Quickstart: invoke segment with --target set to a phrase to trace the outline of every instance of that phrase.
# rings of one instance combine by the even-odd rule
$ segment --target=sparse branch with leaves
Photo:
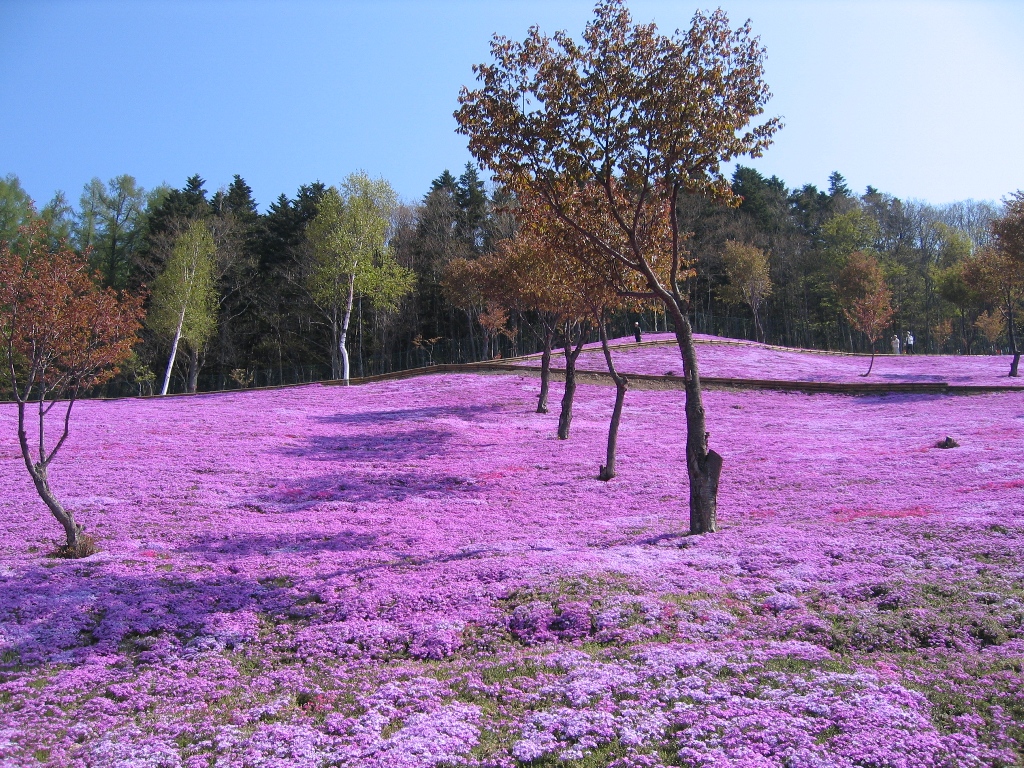
[[[401,299],[412,290],[414,283],[413,273],[397,263],[389,243],[389,228],[398,203],[395,192],[385,179],[372,179],[362,171],[348,175],[340,190],[332,186],[325,192],[318,205],[318,212],[310,223],[307,235],[312,249],[312,259],[305,281],[310,295],[330,323],[332,335],[332,376],[349,381],[350,365],[346,342],[356,295],[366,296],[377,310],[393,310]]]
[[[767,147],[781,123],[773,118],[751,127],[751,120],[761,115],[770,94],[763,80],[764,51],[748,24],[733,30],[724,12],[696,13],[688,31],[670,36],[660,35],[653,24],[635,25],[623,0],[602,0],[578,43],[563,31],[547,38],[534,26],[521,44],[497,35],[491,43],[492,63],[475,66],[478,87],[462,89],[456,118],[474,156],[515,194],[531,193],[541,199],[550,215],[588,240],[601,257],[637,273],[672,318],[685,369],[687,430],[686,451],[690,490],[690,531],[696,533],[715,531],[721,457],[709,449],[701,387],[686,300],[679,287],[689,269],[676,219],[676,199],[684,191],[728,203],[735,199],[721,171],[722,164],[745,154],[757,156]],[[596,229],[587,222],[614,222],[617,238],[610,240],[606,229]],[[671,238],[667,249],[650,233],[666,226]]]
[[[50,250],[45,223],[39,219],[21,228],[16,246],[0,241],[0,353],[10,391],[18,407],[18,439],[25,465],[41,499],[64,529],[67,540],[62,553],[71,556],[89,555],[92,545],[72,510],[63,506],[51,488],[49,470],[54,459],[69,438],[72,407],[80,394],[109,380],[131,353],[142,318],[142,298],[99,288],[88,266],[88,253],[80,256],[65,244]],[[59,437],[52,443],[46,439],[47,416],[55,409],[62,413]],[[36,409],[34,441],[30,441],[31,426],[28,413],[31,405]]]

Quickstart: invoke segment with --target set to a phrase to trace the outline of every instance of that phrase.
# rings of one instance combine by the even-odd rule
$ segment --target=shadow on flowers
[[[274,611],[286,586],[274,580],[260,580],[247,575],[220,572],[197,578],[197,574],[160,571],[161,560],[144,563],[128,560],[119,562],[82,560],[50,567],[33,566],[0,582],[0,668],[29,667],[50,663],[79,664],[96,657],[128,656],[138,663],[154,663],[215,648],[234,648],[258,637],[261,612]]]

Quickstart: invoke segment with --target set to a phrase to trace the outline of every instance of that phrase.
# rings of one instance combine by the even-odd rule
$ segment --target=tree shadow
[[[325,535],[315,533],[289,534],[247,534],[243,536],[219,537],[211,534],[198,538],[190,545],[176,549],[180,552],[200,555],[214,560],[255,555],[268,555],[276,553],[311,554],[326,552],[337,553],[372,550],[380,539],[373,533],[349,529],[341,532]]]
[[[430,457],[442,452],[453,434],[451,430],[425,428],[390,432],[386,434],[333,435],[329,436],[321,435],[304,438],[304,445],[282,448],[281,452],[285,455],[319,461],[332,461],[351,462],[380,460],[383,455],[390,461],[405,461]]]
[[[349,424],[376,424],[399,423],[414,421],[431,420],[444,417],[455,417],[466,420],[496,410],[499,406],[472,405],[468,406],[452,405],[454,406],[430,406],[415,408],[408,408],[352,413],[347,412],[311,417],[316,421],[322,423]]]
[[[279,448],[282,454],[315,462],[329,462],[340,468],[311,477],[281,479],[273,490],[243,506],[256,514],[267,514],[298,511],[325,502],[359,502],[402,501],[417,495],[437,500],[473,492],[478,485],[474,479],[434,468],[409,468],[409,462],[434,458],[444,453],[457,435],[456,428],[437,423],[438,419],[449,418],[471,421],[482,414],[495,411],[499,406],[432,406],[357,413],[341,413],[313,418],[321,424],[352,425],[354,434],[314,435],[304,438],[299,445]],[[375,433],[359,427],[381,427],[385,429]]]
[[[33,667],[49,663],[83,663],[92,658],[147,651],[159,635],[166,650],[169,645],[177,655],[189,655],[189,643],[198,637],[211,636],[223,645],[244,642],[245,631],[217,628],[219,618],[255,609],[279,587],[244,574],[220,573],[202,576],[156,572],[133,574],[122,568],[106,570],[101,562],[85,569],[88,560],[70,561],[59,569],[35,566],[0,581],[4,596],[0,604],[0,622],[5,628],[0,669]],[[147,662],[145,654],[138,659]]]

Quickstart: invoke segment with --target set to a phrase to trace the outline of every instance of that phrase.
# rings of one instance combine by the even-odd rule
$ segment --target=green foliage
[[[827,259],[840,267],[847,256],[856,251],[871,251],[879,235],[879,225],[867,212],[859,207],[846,212],[836,215],[824,223],[821,228],[823,251]]]
[[[177,239],[165,269],[153,285],[152,304],[147,323],[151,329],[161,335],[170,336],[179,333],[181,339],[196,348],[201,347],[212,335],[216,327],[217,294],[215,288],[214,270],[215,244],[210,230],[203,222],[193,221]]]
[[[80,199],[81,214],[74,230],[76,245],[81,250],[91,249],[91,265],[101,274],[104,287],[125,288],[128,282],[133,256],[142,243],[147,205],[147,194],[132,176],[124,174],[113,178],[106,184],[94,177],[85,187]]]
[[[34,217],[33,203],[26,191],[21,186],[19,178],[14,174],[10,174],[0,179],[0,242],[10,242],[16,238],[19,227],[29,222]]]
[[[313,298],[323,306],[332,308],[351,307],[349,294],[366,296],[376,309],[394,309],[400,299],[412,289],[414,278],[412,272],[397,263],[388,241],[391,219],[397,204],[396,194],[384,179],[372,179],[362,171],[347,177],[340,190],[330,187],[319,201],[318,212],[309,225],[308,238],[313,248],[314,262],[307,282]]]

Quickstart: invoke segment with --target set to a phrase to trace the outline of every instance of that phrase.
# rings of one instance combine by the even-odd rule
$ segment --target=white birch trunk
[[[350,365],[348,353],[346,347],[346,341],[354,300],[354,287],[355,275],[354,268],[352,273],[349,277],[348,297],[344,314],[342,327],[339,338],[339,352],[341,356],[343,369],[343,380],[348,383],[350,376]]]
[[[165,396],[168,392],[170,380],[182,331],[185,314],[185,307],[183,306],[179,319],[178,325],[173,339],[171,352],[166,370],[161,392],[161,396]]]

